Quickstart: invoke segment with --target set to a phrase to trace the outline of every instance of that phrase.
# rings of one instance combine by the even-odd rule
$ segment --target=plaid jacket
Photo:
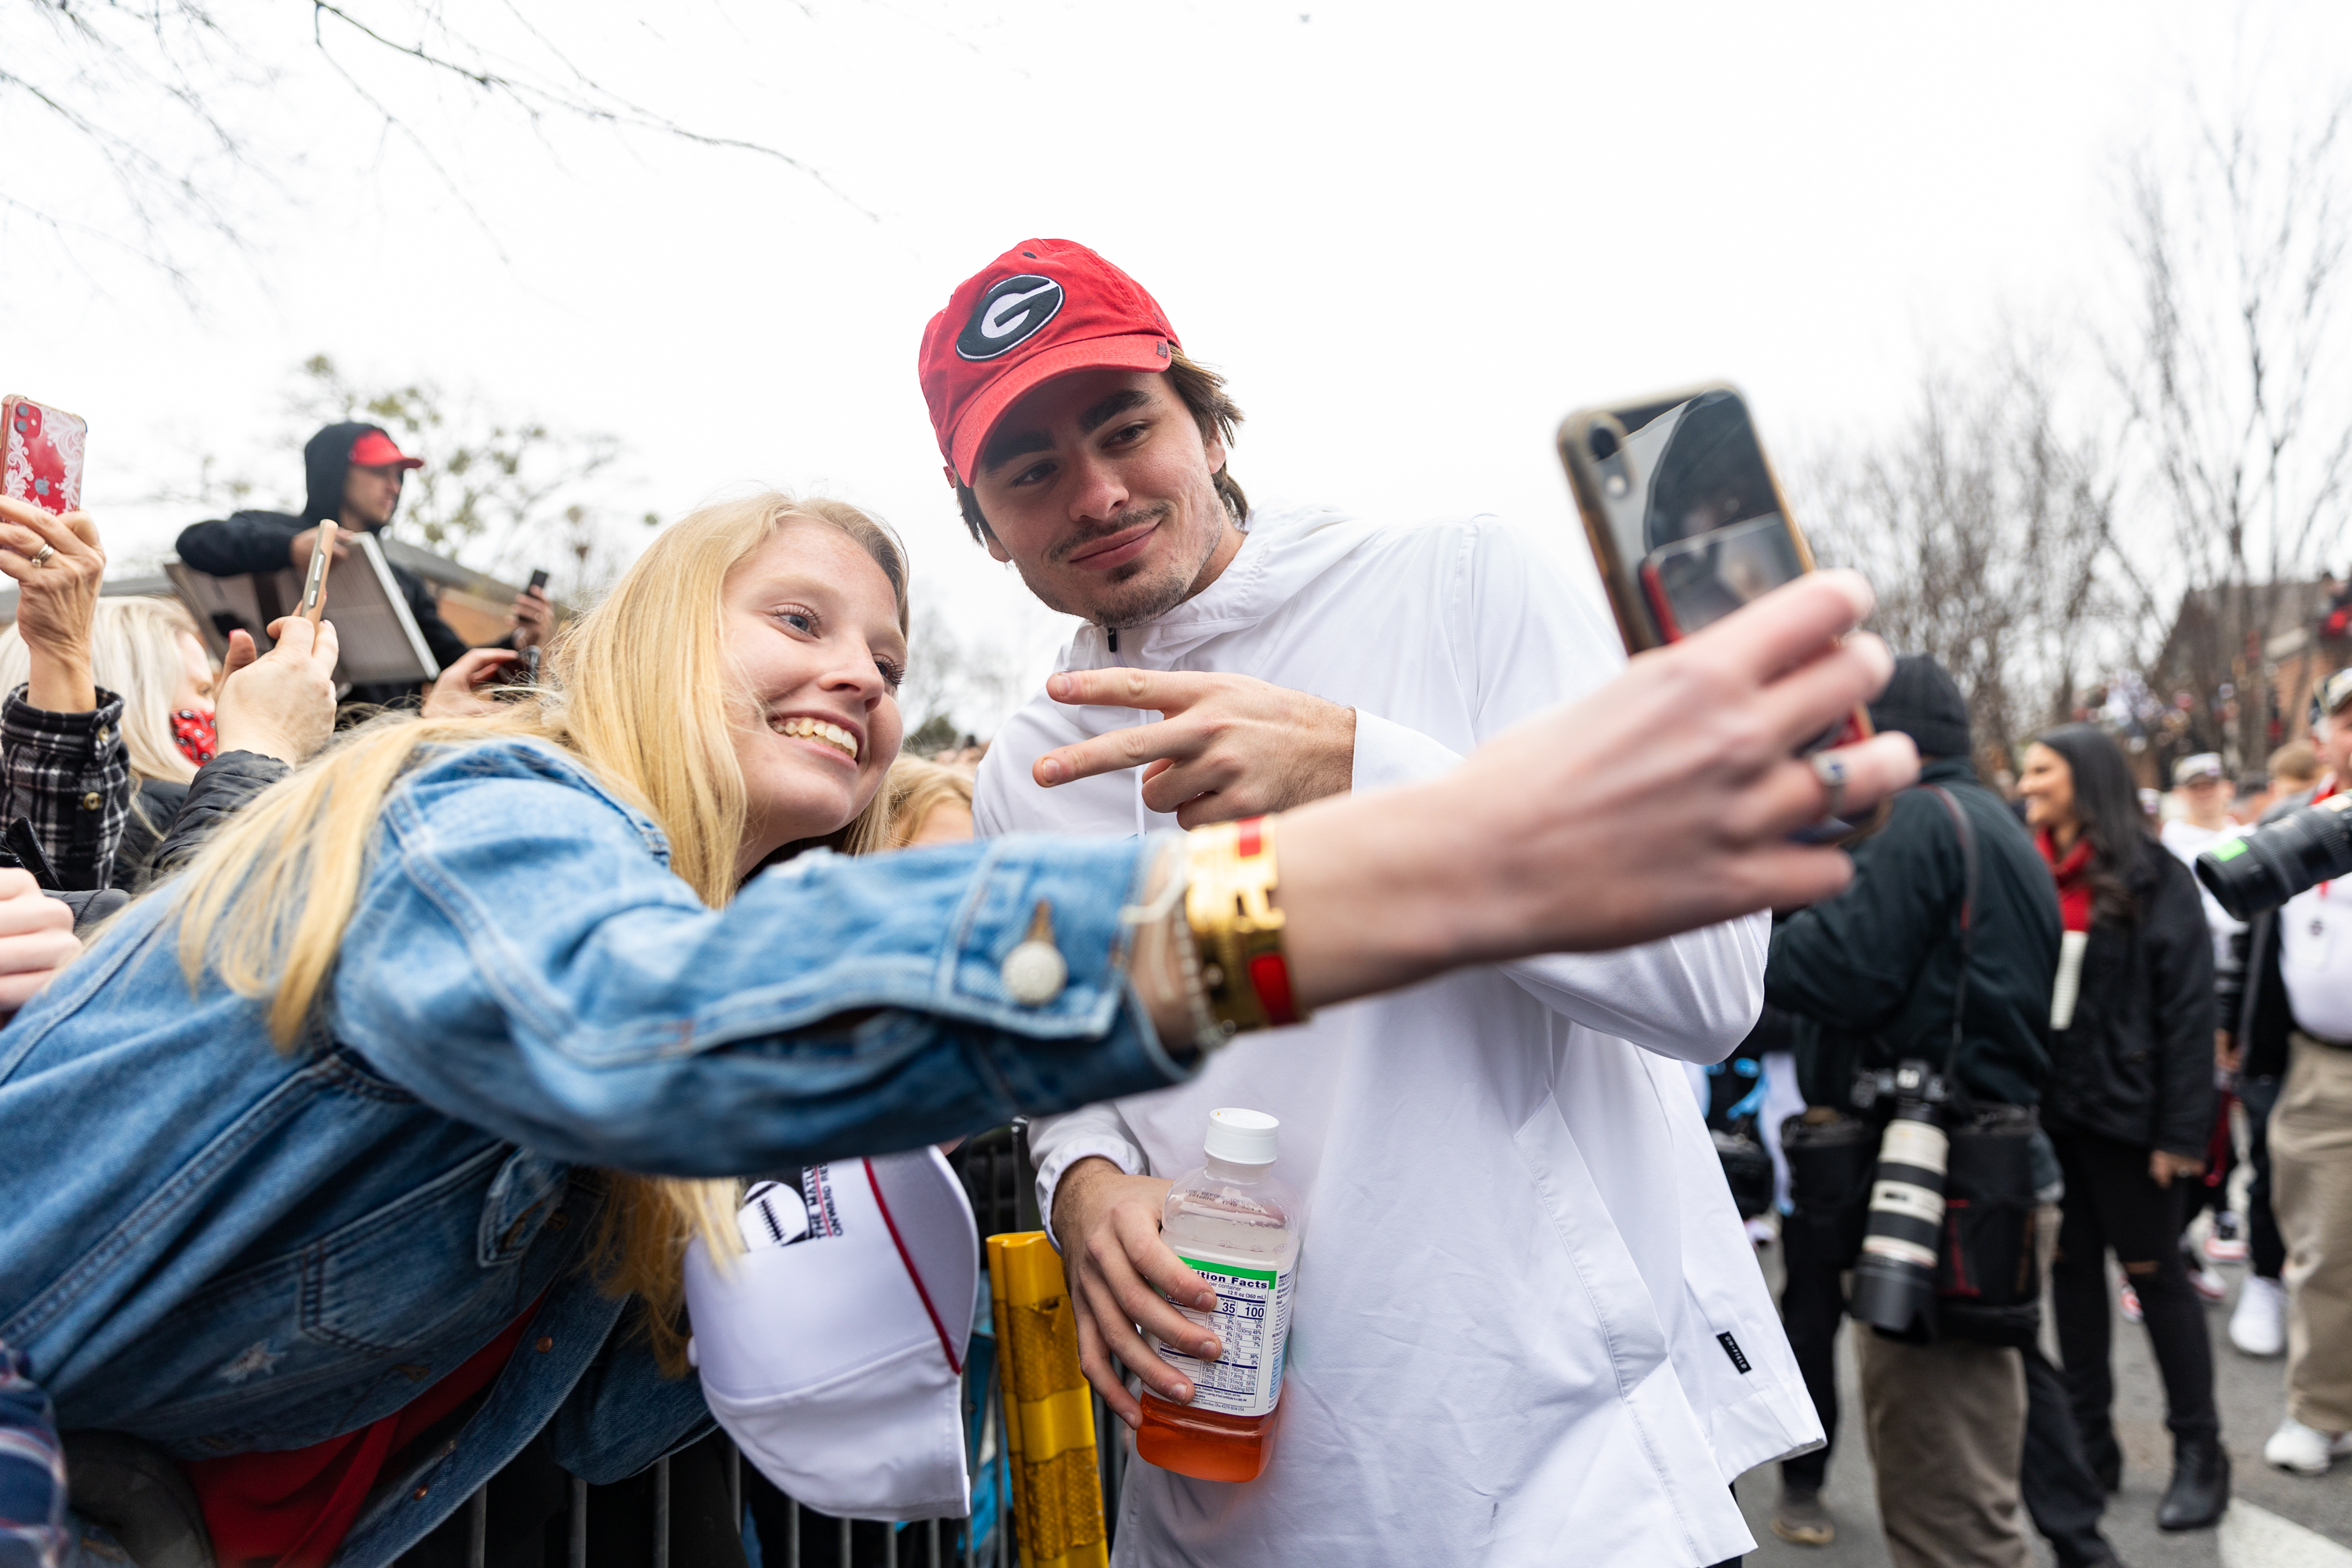
[[[63,890],[100,889],[110,885],[113,861],[128,819],[132,784],[121,731],[122,698],[100,688],[96,710],[58,714],[31,706],[21,685],[0,706],[0,829],[20,817],[26,818]]]
[[[15,1351],[0,1345],[0,1568],[48,1568],[58,1562],[66,1541],[67,1477],[59,1440],[47,1395],[28,1378],[23,1356]]]

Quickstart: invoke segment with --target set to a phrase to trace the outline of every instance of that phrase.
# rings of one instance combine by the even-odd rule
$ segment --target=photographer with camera
[[[2319,1476],[2352,1449],[2352,895],[2339,879],[2352,866],[2344,790],[2352,774],[2352,668],[2331,675],[2318,693],[2313,735],[2326,772],[2311,796],[2289,796],[2265,816],[2262,827],[2201,856],[2198,874],[2226,909],[2250,921],[2240,937],[2240,989],[2221,996],[2252,1131],[2251,1269],[2230,1328],[2233,1342],[2251,1353],[2277,1353],[2284,1304],[2287,1409],[2263,1450],[2266,1462],[2296,1474]]]
[[[1909,733],[1922,754],[1921,786],[1896,796],[1884,829],[1854,845],[1855,881],[1843,895],[1786,918],[1774,934],[1766,977],[1767,1002],[1796,1016],[1794,1044],[1807,1111],[1782,1128],[1794,1208],[1783,1228],[1788,1277],[1783,1312],[1824,1424],[1833,1438],[1836,1414],[1832,1342],[1844,1303],[1839,1275],[1853,1268],[1864,1425],[1889,1550],[1900,1568],[2032,1563],[2021,1505],[2022,1460],[2032,1458],[2024,1499],[2066,1568],[2115,1560],[2096,1529],[2102,1503],[2074,1442],[2053,1375],[2032,1349],[2040,1293],[2032,1230],[2038,1187],[2029,1147],[2047,1057],[2048,999],[2060,944],[2059,911],[2049,875],[2015,816],[1974,774],[1967,705],[1951,676],[1930,658],[1906,655],[1870,716],[1881,730]],[[1827,1544],[1834,1531],[1818,1499],[1824,1455],[1786,1461],[1774,1532],[1798,1544]],[[2029,1438],[2029,1371],[2040,1381]]]

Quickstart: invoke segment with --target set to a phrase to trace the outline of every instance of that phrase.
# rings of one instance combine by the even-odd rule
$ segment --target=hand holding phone
[[[1712,384],[1689,390],[1580,410],[1561,424],[1558,446],[1628,654],[1638,654],[1684,638],[1814,569],[1814,558],[1785,500],[1740,393],[1727,384]],[[1873,733],[1866,710],[1857,708],[1843,725],[1811,741],[1800,754],[1857,742]],[[1849,832],[1849,825],[1831,819],[1806,837],[1836,837]]]

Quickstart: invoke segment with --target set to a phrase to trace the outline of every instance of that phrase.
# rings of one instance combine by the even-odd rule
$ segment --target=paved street
[[[2170,1439],[2163,1426],[2162,1389],[2142,1329],[2116,1321],[2117,1427],[2127,1456],[2123,1493],[2111,1500],[2105,1530],[2130,1568],[2352,1568],[2352,1463],[2342,1463],[2324,1479],[2305,1479],[2273,1469],[2262,1462],[2260,1448],[2280,1418],[2283,1360],[2257,1361],[2239,1353],[2227,1339],[2227,1318],[2243,1268],[2221,1266],[2233,1289],[2231,1301],[2209,1309],[2224,1436],[2233,1465],[2233,1509],[2220,1531],[2168,1535],[2156,1530],[2153,1511],[2169,1473]],[[1848,1323],[1840,1342],[1840,1374],[1846,1421],[1838,1440],[1824,1498],[1838,1525],[1838,1540],[1829,1548],[1794,1548],[1770,1535],[1768,1521],[1779,1484],[1774,1466],[1742,1478],[1738,1491],[1760,1548],[1747,1559],[1750,1568],[1883,1568],[1891,1562],[1876,1524],[1874,1481],[1855,1415],[1859,1409]],[[1766,1267],[1778,1289],[1778,1249],[1766,1249]],[[2042,1563],[2053,1561],[2036,1536]]]

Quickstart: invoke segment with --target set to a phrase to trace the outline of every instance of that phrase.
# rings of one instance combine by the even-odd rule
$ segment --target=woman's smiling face
[[[821,521],[793,517],[729,574],[722,594],[722,622],[728,652],[744,682],[751,707],[740,719],[733,737],[747,795],[747,828],[737,868],[743,875],[784,844],[831,834],[848,824],[870,803],[899,751],[902,726],[896,694],[908,655],[891,582],[856,540]]]

